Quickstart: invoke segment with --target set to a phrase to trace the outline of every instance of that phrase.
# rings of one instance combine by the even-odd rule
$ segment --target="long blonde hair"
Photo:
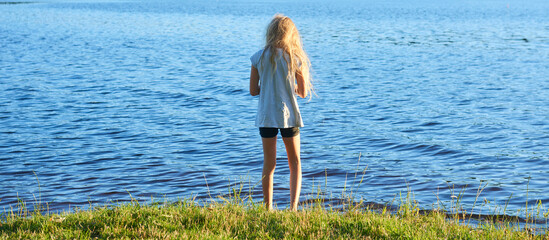
[[[280,14],[276,14],[273,18],[268,26],[267,25],[265,51],[271,50],[271,55],[269,60],[274,71],[276,67],[275,57],[277,57],[276,47],[281,49],[286,53],[283,57],[288,67],[288,73],[287,78],[292,80],[295,73],[299,72],[304,80],[305,93],[308,95],[313,92],[313,87],[311,82],[310,65],[310,61],[306,53],[303,49],[301,38],[298,30],[293,22],[290,18]]]

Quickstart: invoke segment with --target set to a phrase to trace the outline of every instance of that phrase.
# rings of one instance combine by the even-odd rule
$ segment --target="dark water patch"
[[[443,150],[438,151],[432,155],[437,156],[455,155],[460,154],[460,152],[458,151],[446,149],[441,149]]]
[[[96,194],[97,196],[106,197],[111,197],[127,195],[129,194],[128,192],[116,191],[108,191],[104,192],[100,192]]]
[[[407,129],[401,130],[401,132],[406,133],[416,133],[426,131],[423,129],[418,129],[410,128],[412,129]]]
[[[427,122],[422,124],[418,125],[420,126],[425,127],[437,126],[443,124],[439,122]]]
[[[516,38],[506,38],[503,40],[510,41],[519,42],[523,42],[527,43],[531,41],[530,40],[524,37],[520,37]]]
[[[327,169],[324,171],[320,171],[322,170],[316,171],[303,171],[302,175],[305,177],[309,178],[313,178],[317,179],[322,178],[326,178],[328,174],[328,170]],[[338,174],[341,175],[341,173],[334,171],[331,170],[330,173],[331,176],[338,175]]]
[[[91,182],[102,179],[99,177],[85,177],[87,178],[83,178],[77,181],[85,183],[87,183]]]
[[[93,160],[99,162],[105,161],[108,161],[119,160],[122,158],[120,157],[107,157],[103,158],[98,158]]]
[[[0,0],[0,5],[9,5],[24,4],[28,4],[37,3],[35,2],[1,2]]]

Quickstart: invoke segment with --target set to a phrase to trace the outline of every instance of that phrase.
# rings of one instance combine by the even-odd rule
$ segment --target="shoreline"
[[[206,200],[187,199],[174,202],[155,202],[144,204],[134,199],[129,202],[93,207],[86,210],[76,209],[70,212],[52,213],[44,212],[43,206],[37,206],[33,212],[23,210],[16,213],[3,213],[0,222],[0,238],[102,238],[189,238],[193,239],[212,238],[322,238],[326,239],[333,238],[388,239],[401,238],[423,239],[444,238],[487,239],[545,239],[549,237],[548,227],[540,228],[531,220],[521,223],[519,218],[491,218],[478,215],[479,219],[459,217],[468,215],[429,210],[421,210],[409,198],[398,207],[360,202],[347,201],[345,204],[334,207],[327,203],[334,200],[321,198],[309,200],[301,203],[299,212],[284,210],[266,211],[260,202],[255,202],[250,198],[242,198],[238,195],[224,196],[220,196]],[[547,217],[545,223],[547,227]]]

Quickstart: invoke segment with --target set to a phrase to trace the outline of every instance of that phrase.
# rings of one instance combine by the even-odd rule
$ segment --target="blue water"
[[[409,188],[422,208],[451,205],[452,197],[462,191],[464,208],[472,209],[479,185],[485,186],[473,211],[486,213],[508,203],[506,214],[521,215],[527,202],[549,204],[549,2],[542,0],[512,1],[259,1],[41,1],[25,4],[0,4],[0,203],[0,208],[7,209],[16,205],[18,197],[32,204],[36,197],[49,204],[51,211],[131,199],[129,193],[141,200],[217,196],[240,184],[257,199],[261,199],[260,177],[262,165],[262,148],[257,129],[253,125],[257,102],[248,92],[250,64],[249,56],[262,47],[264,28],[274,13],[281,12],[293,18],[301,32],[313,66],[317,97],[299,100],[305,126],[301,129],[303,181],[302,200],[308,200],[319,185],[331,198],[340,198],[352,188],[355,198],[377,203],[391,202]],[[280,207],[287,206],[289,199],[289,174],[283,144],[279,141],[279,160],[275,175],[274,198]]]

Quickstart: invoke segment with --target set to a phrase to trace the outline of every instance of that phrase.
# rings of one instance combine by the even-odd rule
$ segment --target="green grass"
[[[228,199],[220,197],[215,201],[199,202],[192,200],[178,201],[174,203],[160,202],[145,204],[134,201],[127,203],[94,207],[87,210],[76,210],[70,213],[48,214],[41,212],[39,207],[33,213],[23,209],[16,213],[5,213],[0,224],[0,239],[110,239],[114,238],[181,239],[355,239],[549,239],[549,234],[541,235],[528,228],[518,227],[509,223],[496,224],[486,221],[475,227],[457,223],[460,219],[447,219],[448,214],[440,211],[430,211],[422,213],[414,204],[405,204],[399,207],[395,214],[385,209],[371,210],[359,203],[347,203],[344,209],[335,210],[322,204],[322,198],[305,205],[301,211],[293,212],[283,210],[267,212],[261,204],[243,200],[236,195]]]
[[[526,207],[526,219],[522,221],[518,218],[495,214],[479,215],[472,214],[480,194],[485,186],[479,185],[475,203],[468,214],[461,204],[464,189],[452,196],[451,203],[437,210],[420,210],[409,187],[406,194],[398,196],[397,208],[386,205],[370,205],[352,200],[363,179],[358,181],[358,185],[348,186],[346,180],[342,196],[343,202],[328,204],[321,185],[314,186],[308,201],[301,204],[301,210],[297,212],[283,210],[266,211],[261,202],[257,203],[250,197],[252,189],[248,192],[248,197],[244,198],[242,178],[238,188],[229,189],[230,195],[199,201],[192,199],[170,202],[166,201],[144,204],[134,199],[130,194],[131,202],[113,204],[59,213],[50,213],[40,200],[41,196],[34,200],[33,211],[29,211],[24,201],[20,200],[14,211],[0,213],[0,239],[152,239],[549,239],[549,232],[535,227],[535,222],[543,219],[547,222],[549,211],[545,212],[540,200],[539,205]],[[40,183],[37,175],[37,180],[40,190]]]

